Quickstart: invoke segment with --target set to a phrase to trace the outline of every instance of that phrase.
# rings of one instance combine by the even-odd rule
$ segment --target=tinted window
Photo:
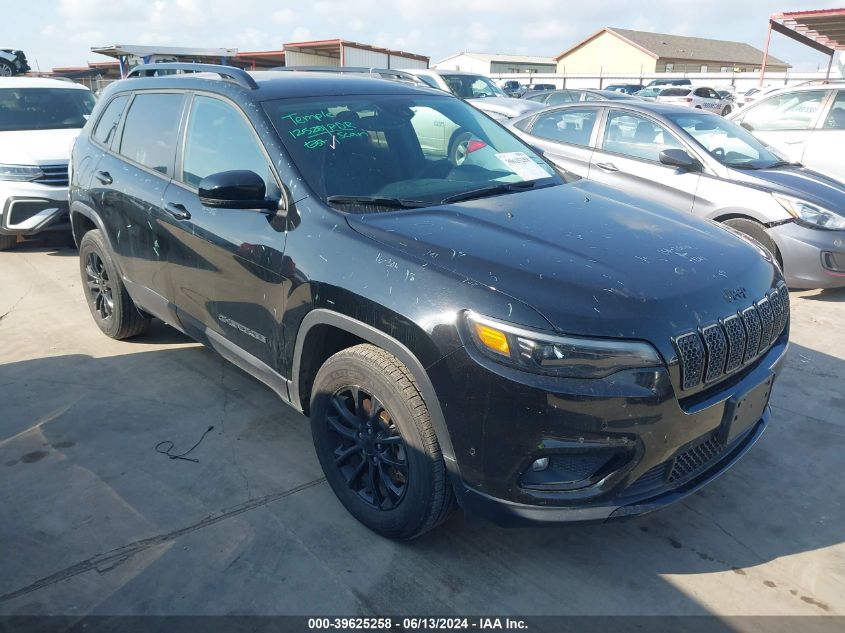
[[[690,94],[690,90],[685,88],[666,88],[660,92],[660,96],[665,97],[669,97],[686,96]],[[701,94],[701,90],[695,92],[697,96],[705,96]]]
[[[179,94],[148,94],[137,94],[130,107],[126,119],[120,147],[120,153],[133,161],[166,175],[170,175],[175,151],[175,142],[181,111],[183,96]]]
[[[219,172],[235,170],[250,170],[262,177],[267,185],[269,174],[269,167],[252,127],[241,114],[228,104],[213,98],[198,96],[194,101],[189,120],[184,151],[182,180],[196,187],[204,177]]]
[[[637,115],[616,111],[609,114],[605,130],[603,148],[607,151],[658,162],[660,151],[671,148],[683,148],[679,141],[663,126],[653,121]]]
[[[825,129],[836,129],[841,130],[845,129],[845,91],[840,90],[837,95],[831,110],[826,118],[824,126]]]
[[[450,196],[511,183],[542,181],[538,186],[562,182],[552,168],[528,146],[514,137],[475,108],[449,95],[400,94],[396,95],[348,95],[267,101],[263,104],[290,156],[311,189],[325,201],[330,195],[393,198],[435,204]],[[442,141],[437,152],[432,144],[428,156],[423,147],[438,138]]]
[[[60,88],[0,88],[0,131],[83,128],[95,104],[94,95],[88,90]]]
[[[418,78],[425,83],[434,88],[441,90],[442,88],[438,85],[434,79],[428,76],[423,75],[419,75]]]
[[[584,146],[588,146],[597,117],[597,109],[588,108],[574,108],[539,115],[531,130],[532,135],[549,140],[564,143]]]
[[[128,96],[123,95],[113,99],[106,108],[99,120],[93,134],[94,138],[98,141],[108,146],[113,139],[115,133],[122,113],[128,100]]]
[[[499,87],[492,83],[488,78],[478,75],[450,75],[444,74],[440,76],[447,84],[452,92],[456,95],[462,98],[502,97],[506,96]]]
[[[743,117],[743,124],[756,131],[791,130],[802,130],[809,129],[815,121],[822,103],[827,94],[825,90],[792,92],[772,96],[749,108],[748,112]]]

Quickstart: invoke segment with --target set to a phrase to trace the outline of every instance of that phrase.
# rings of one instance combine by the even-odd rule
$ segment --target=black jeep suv
[[[70,204],[86,297],[97,325],[113,339],[136,336],[156,317],[206,344],[275,390],[281,398],[310,418],[317,456],[337,497],[355,517],[381,535],[411,538],[439,524],[456,504],[505,524],[583,520],[599,521],[653,511],[696,490],[729,467],[757,440],[769,420],[768,398],[788,343],[788,293],[767,251],[715,224],[683,216],[592,182],[572,180],[484,114],[450,94],[387,80],[313,73],[246,73],[237,69],[173,64],[156,69],[204,71],[149,77],[144,67],[107,89],[73,149]]]

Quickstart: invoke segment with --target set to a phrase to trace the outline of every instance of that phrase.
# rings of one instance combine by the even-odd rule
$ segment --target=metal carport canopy
[[[765,75],[771,32],[775,31],[829,56],[827,75],[829,79],[834,54],[837,50],[845,50],[845,8],[787,12],[776,14],[770,17],[760,81],[762,86]]]

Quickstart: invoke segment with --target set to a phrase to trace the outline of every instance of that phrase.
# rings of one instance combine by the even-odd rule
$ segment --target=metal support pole
[[[763,86],[768,58],[768,54],[771,37],[772,29],[772,21],[770,18],[769,22],[769,26],[764,51],[762,64],[761,69],[759,85],[761,87]]]
[[[835,53],[835,51],[833,51],[830,55],[826,73],[826,80],[830,80],[830,74],[832,66]]]

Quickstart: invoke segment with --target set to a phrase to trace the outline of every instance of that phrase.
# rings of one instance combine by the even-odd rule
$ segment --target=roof
[[[845,8],[829,9],[785,12],[771,16],[771,21],[776,21],[791,30],[832,50],[845,50]]]
[[[151,55],[191,56],[204,57],[232,57],[238,54],[238,48],[204,48],[182,47],[153,46],[116,44],[107,46],[91,47],[91,51],[112,57],[118,57],[122,55],[134,55],[140,57]]]
[[[197,86],[197,81],[222,92],[237,91],[254,95],[255,101],[263,101],[272,99],[351,95],[398,94],[431,94],[436,91],[426,88],[418,88],[409,83],[352,75],[344,75],[336,73],[270,71],[259,70],[248,73],[260,87],[256,90],[249,91],[230,81],[222,81],[212,73],[180,74],[155,77],[138,77],[112,84],[118,91],[148,88],[168,88],[187,89]],[[438,95],[446,94],[437,90]]]
[[[85,86],[65,80],[44,78],[28,77],[24,76],[22,77],[0,78],[0,89],[7,88],[47,88],[70,89],[76,89],[89,90]]]
[[[701,61],[722,61],[737,64],[761,65],[763,60],[763,51],[745,43],[731,41],[657,33],[616,28],[606,27],[558,55],[555,59],[558,60],[567,55],[606,32],[616,36],[655,58]],[[769,65],[789,66],[786,62],[769,55]]]
[[[536,64],[543,64],[554,65],[557,61],[551,57],[505,54],[483,53],[469,52],[465,51],[464,52],[456,53],[441,60],[438,64],[453,58],[463,55],[484,61],[493,62],[515,63]]]
[[[287,51],[296,51],[306,53],[319,54],[323,53],[330,57],[334,48],[347,47],[352,47],[385,54],[419,60],[428,63],[431,59],[427,56],[361,43],[338,38],[336,39],[285,43],[283,48]]]

